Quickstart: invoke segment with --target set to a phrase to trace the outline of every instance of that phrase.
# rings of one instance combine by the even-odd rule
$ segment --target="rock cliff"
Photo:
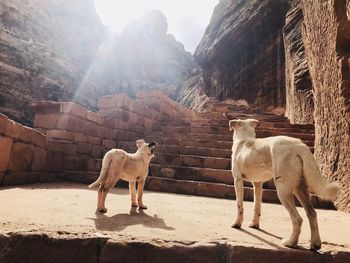
[[[286,58],[285,63],[286,85],[286,116],[294,123],[308,123],[310,124],[314,122],[313,117],[314,105],[313,100],[312,85],[302,36],[303,14],[300,4],[299,0],[295,2],[295,6],[288,11],[285,24],[283,31],[284,36],[285,56]]]
[[[190,53],[186,52],[182,44],[175,40],[172,35],[167,34],[167,21],[163,14],[158,11],[152,11],[139,20],[131,23],[120,36],[108,31],[101,23],[95,11],[93,0],[56,1],[52,0],[30,0],[26,1],[16,0],[5,0],[0,2],[0,112],[24,124],[31,125],[33,117],[28,105],[33,100],[75,101],[91,109],[96,109],[97,99],[101,96],[123,91],[133,95],[137,89],[163,89],[172,94],[184,78],[188,76],[194,66],[194,61]]]
[[[301,5],[304,16],[305,29],[303,32],[303,38],[311,77],[313,84],[314,102],[315,140],[315,154],[320,165],[323,174],[333,180],[339,180],[341,183],[341,192],[337,201],[337,207],[344,211],[350,212],[350,193],[349,189],[350,179],[350,105],[350,68],[349,64],[350,52],[350,1],[344,1],[332,0],[327,2],[302,0]]]
[[[249,103],[261,108],[285,106],[285,63],[282,29],[285,23],[285,17],[289,7],[289,1],[259,0],[246,1],[240,0],[222,0],[215,8],[209,25],[194,54],[196,60],[202,68],[206,90],[209,96],[214,96],[220,100],[229,98],[234,99],[245,99]]]

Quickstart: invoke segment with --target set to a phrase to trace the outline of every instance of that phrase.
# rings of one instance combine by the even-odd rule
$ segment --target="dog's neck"
[[[238,131],[240,130],[233,132],[233,142],[235,143],[239,143],[240,141],[244,141],[257,138],[256,137],[255,130],[249,130],[249,132],[245,131]]]
[[[149,163],[154,156],[154,154],[149,155],[143,152],[138,149],[134,154],[136,158],[142,159],[144,161]]]

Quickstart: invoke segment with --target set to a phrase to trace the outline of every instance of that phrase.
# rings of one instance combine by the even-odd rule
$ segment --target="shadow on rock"
[[[100,230],[109,231],[120,231],[124,229],[129,226],[136,225],[141,225],[145,227],[152,228],[158,228],[168,230],[175,230],[175,228],[167,226],[163,219],[158,217],[157,215],[151,216],[144,212],[144,210],[138,209],[133,206],[130,210],[129,214],[117,214],[113,216],[109,217],[96,211],[96,218],[94,218],[96,229]]]

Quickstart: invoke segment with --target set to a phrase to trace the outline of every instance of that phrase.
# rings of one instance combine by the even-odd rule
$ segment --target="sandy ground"
[[[62,235],[71,235],[80,236],[89,235],[101,237],[117,238],[124,237],[135,239],[163,240],[180,242],[185,244],[195,242],[228,242],[236,244],[274,249],[282,249],[281,239],[289,237],[291,229],[291,223],[287,212],[281,205],[269,204],[263,204],[260,230],[252,229],[247,226],[252,216],[252,202],[245,202],[245,219],[241,230],[231,228],[235,211],[235,201],[230,200],[152,192],[144,192],[144,202],[149,208],[143,211],[130,208],[130,198],[127,190],[116,188],[108,195],[106,205],[109,211],[103,215],[95,213],[97,193],[95,190],[89,190],[86,185],[70,183],[39,184],[5,188],[0,188],[0,233],[19,232],[39,232],[48,233],[55,236]],[[322,251],[350,251],[350,214],[327,210],[317,210],[319,226],[323,244]],[[300,241],[301,248],[308,248],[310,235],[308,222],[303,209],[299,208],[300,213],[304,220]]]

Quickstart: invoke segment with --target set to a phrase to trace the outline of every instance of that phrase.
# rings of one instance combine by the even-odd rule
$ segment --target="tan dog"
[[[297,245],[301,229],[302,219],[297,211],[294,201],[294,193],[306,211],[310,226],[311,234],[310,250],[318,250],[321,246],[321,242],[318,227],[316,213],[309,199],[309,189],[322,198],[329,200],[334,200],[337,195],[339,187],[337,183],[327,183],[325,179],[321,176],[320,171],[314,158],[310,150],[301,140],[285,136],[277,136],[260,139],[255,139],[255,128],[258,124],[258,120],[252,119],[245,120],[231,120],[229,123],[230,130],[234,130],[232,152],[232,171],[236,193],[237,207],[237,217],[232,227],[236,228],[240,228],[243,220],[243,180],[252,182],[254,187],[254,214],[253,219],[249,226],[255,228],[259,228],[259,223],[261,210],[262,190],[262,183],[273,178],[275,183],[279,198],[282,204],[289,212],[293,226],[293,230],[289,240],[285,241],[284,245],[288,247],[296,247]]]
[[[129,182],[129,189],[131,197],[131,207],[138,207],[141,209],[147,209],[142,200],[144,184],[148,174],[150,161],[154,157],[153,150],[156,145],[156,142],[147,143],[143,140],[137,140],[136,143],[138,150],[134,153],[130,154],[120,149],[113,149],[107,152],[104,157],[102,162],[102,166],[99,178],[88,187],[92,188],[99,185],[98,193],[97,210],[102,213],[108,212],[105,206],[105,201],[107,194],[113,186],[114,187],[118,180],[121,179]],[[138,194],[137,203],[136,200],[136,181],[138,184],[137,190]]]

